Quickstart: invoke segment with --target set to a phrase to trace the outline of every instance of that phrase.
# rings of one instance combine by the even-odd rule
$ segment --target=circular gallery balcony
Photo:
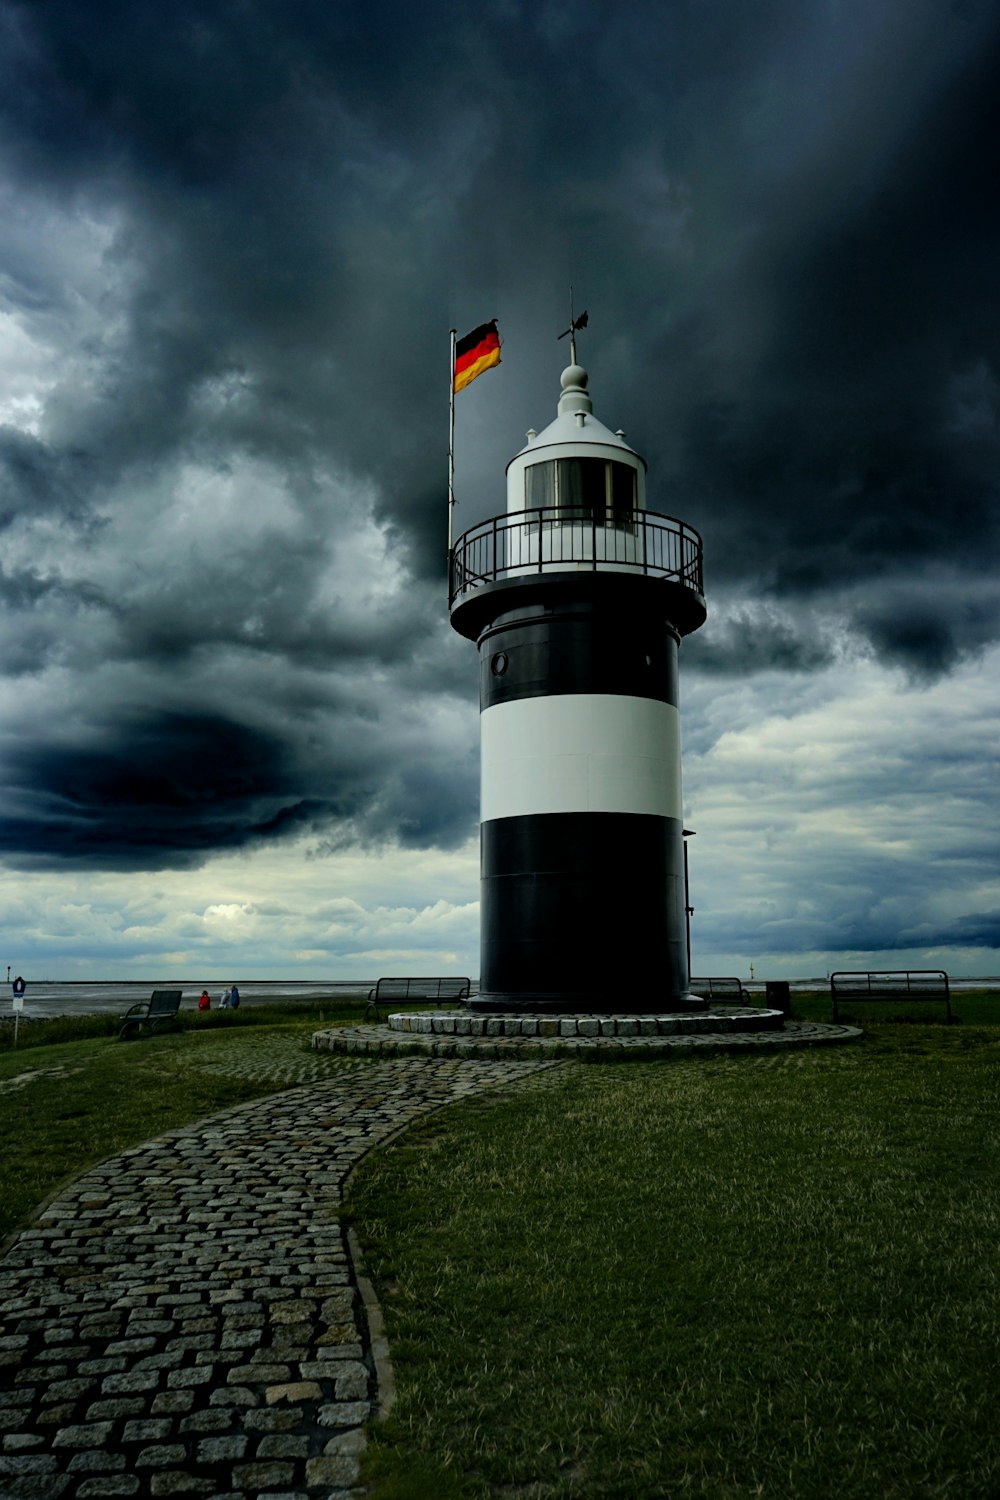
[[[530,509],[498,515],[464,532],[451,551],[449,575],[449,605],[455,630],[474,640],[497,609],[509,606],[494,596],[515,590],[526,605],[542,595],[560,593],[591,578],[613,586],[625,602],[641,587],[646,605],[650,604],[649,587],[658,587],[665,615],[683,636],[700,627],[706,617],[703,583],[703,542],[698,532],[681,520],[643,509],[601,512],[593,508],[559,506]]]

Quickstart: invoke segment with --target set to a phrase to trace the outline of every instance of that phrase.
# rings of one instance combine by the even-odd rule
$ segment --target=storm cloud
[[[908,724],[907,783],[886,781],[893,746],[859,718],[856,741],[877,741],[842,794],[852,808],[897,805],[912,784],[930,807],[940,746],[915,705],[986,726],[1000,627],[997,587],[1000,325],[997,298],[1000,20],[987,4],[675,0],[661,8],[489,0],[478,6],[207,0],[163,6],[147,0],[0,0],[0,852],[9,871],[192,871],[215,859],[298,849],[318,862],[352,851],[460,850],[475,836],[477,813],[475,662],[445,620],[447,333],[499,318],[503,365],[458,398],[458,529],[504,509],[503,465],[554,412],[571,284],[591,323],[579,340],[599,414],[648,458],[650,506],[684,518],[705,535],[709,624],[683,648],[688,793],[709,817],[753,773],[752,723],[792,726],[809,750],[861,701]],[[741,820],[732,809],[691,855],[706,877],[702,940],[720,954],[995,948],[995,892],[959,858],[950,869],[954,911],[921,896],[916,846],[906,864],[907,910],[883,904],[898,852],[839,874],[829,842],[769,864],[767,912],[748,893],[756,843],[733,846]],[[980,739],[961,767],[981,825],[996,825]],[[826,896],[812,916],[793,901],[808,863]],[[799,807],[769,805],[773,827],[802,826]]]

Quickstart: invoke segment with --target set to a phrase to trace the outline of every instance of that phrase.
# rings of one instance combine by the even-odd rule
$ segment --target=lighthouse
[[[542,1013],[661,1011],[705,1007],[688,989],[678,667],[679,642],[705,622],[701,537],[690,525],[647,508],[647,465],[639,453],[595,416],[587,376],[571,340],[571,364],[562,372],[556,418],[542,431],[528,431],[526,444],[507,466],[507,510],[464,533],[450,550],[450,623],[479,651],[481,724],[481,992],[470,1005],[484,1011]]]

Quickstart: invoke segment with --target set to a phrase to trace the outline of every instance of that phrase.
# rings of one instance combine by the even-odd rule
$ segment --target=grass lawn
[[[947,1014],[943,1002],[914,1000],[868,1003],[854,999],[840,1001],[840,1022],[850,1024],[872,1025],[947,1024]],[[952,1012],[957,1021],[969,1025],[1000,1025],[1000,994],[995,989],[953,991],[951,995]],[[820,991],[792,994],[792,1012],[798,1019],[825,1022],[832,1021],[832,1003],[828,988]],[[766,1003],[761,996],[758,1003]]]
[[[563,1068],[542,1087],[452,1108],[367,1160],[355,1182],[349,1204],[385,1309],[399,1392],[396,1407],[369,1450],[367,1471],[379,1499],[482,1497],[786,1496],[995,1498],[1000,1492],[1000,1426],[997,1422],[1000,1265],[1000,1027],[893,1024],[882,1006],[879,1025],[859,1044],[814,1052]]]
[[[24,1225],[43,1199],[89,1166],[129,1146],[247,1100],[285,1089],[303,1081],[303,1069],[337,1068],[334,1055],[313,1053],[309,1039],[320,1023],[319,1012],[298,1013],[289,1021],[287,1008],[271,1015],[249,1009],[202,1024],[193,1016],[191,1029],[126,1044],[106,1035],[70,1042],[51,1041],[52,1033],[108,1029],[108,1017],[44,1023],[23,1032],[18,1048],[0,1053],[0,1239]],[[330,1007],[325,1007],[326,1024],[330,1024]]]

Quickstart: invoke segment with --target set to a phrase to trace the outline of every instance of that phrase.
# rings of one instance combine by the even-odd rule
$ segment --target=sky
[[[456,398],[456,531],[505,510],[504,465],[556,412],[571,287],[590,324],[577,343],[600,420],[625,432],[649,463],[648,506],[686,520],[703,534],[708,623],[681,647],[683,761],[695,972],[783,978],[878,965],[1000,971],[998,476],[1000,472],[1000,12],[986,0],[670,0],[660,4],[494,0],[405,6],[385,0],[0,0],[0,924],[6,961],[27,978],[373,978],[382,973],[478,973],[478,676],[475,649],[449,629],[446,590],[449,334],[498,318],[503,361]]]

